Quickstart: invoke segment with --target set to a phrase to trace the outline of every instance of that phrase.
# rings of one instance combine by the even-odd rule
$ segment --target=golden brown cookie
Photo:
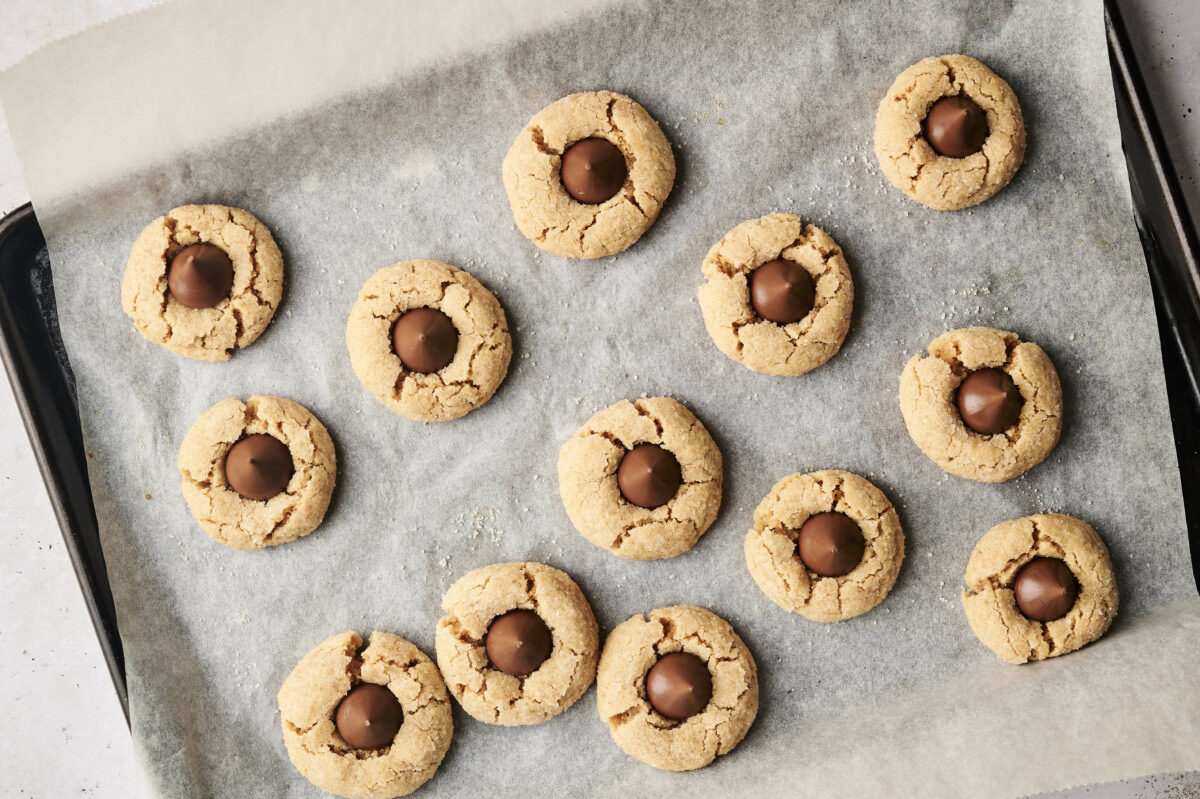
[[[992,328],[976,327],[947,331],[929,345],[928,356],[915,355],[904,368],[900,382],[899,403],[911,438],[931,460],[953,475],[983,482],[1003,482],[1021,474],[1044,460],[1057,444],[1061,433],[1063,409],[1061,385],[1052,361],[1038,345],[1021,341],[1015,333]],[[965,425],[958,403],[960,385],[975,371],[997,369],[1008,375],[1021,397],[1020,410],[1015,422],[1001,433],[983,434]]]
[[[541,724],[566,710],[579,699],[595,679],[599,647],[597,623],[585,596],[567,574],[544,564],[515,562],[482,567],[465,574],[448,590],[442,602],[446,615],[438,623],[436,638],[437,659],[453,695],[470,715],[482,722],[507,726]],[[541,621],[538,630],[510,632],[500,644],[489,638],[506,634],[496,626],[513,611],[533,612]],[[536,649],[539,629],[545,650],[521,664],[522,649]]]
[[[623,95],[607,91],[572,94],[545,107],[532,118],[517,137],[503,161],[503,177],[514,219],[521,233],[546,252],[564,257],[590,259],[619,253],[634,244],[654,222],[674,183],[675,163],[671,147],[656,121],[638,103]],[[611,197],[601,202],[581,202],[568,193],[561,178],[564,153],[572,145],[594,137],[614,144],[624,156],[627,172],[623,186]]]
[[[244,403],[230,396],[199,416],[181,443],[178,459],[184,499],[203,530],[219,542],[240,550],[260,549],[294,540],[313,531],[322,522],[330,501],[336,478],[336,457],[330,433],[310,411],[293,401],[277,397],[253,396]],[[233,447],[247,437],[267,434],[287,446],[294,470],[283,491],[265,500],[251,499],[234,490],[226,476],[226,459]]]
[[[732,751],[747,733],[756,716],[758,707],[758,682],[756,664],[745,644],[729,623],[704,608],[682,606],[664,608],[628,619],[616,627],[606,638],[597,676],[597,708],[615,742],[628,754],[642,762],[663,770],[682,771],[697,769]],[[670,718],[657,711],[647,694],[647,675],[663,656],[679,652],[689,653],[704,662],[711,680],[711,699],[698,712],[683,719]]]
[[[883,172],[894,186],[924,205],[937,210],[957,210],[984,202],[1009,183],[1022,162],[1025,148],[1025,130],[1020,105],[1010,86],[981,62],[961,54],[926,58],[900,73],[879,105],[875,126],[874,148]],[[929,142],[923,125],[932,106],[945,97],[964,96],[986,113],[987,134],[978,150],[961,158],[939,154]]]
[[[839,246],[822,229],[806,224],[795,214],[776,213],[739,224],[711,248],[704,261],[703,272],[708,281],[699,288],[699,302],[707,330],[720,351],[753,370],[771,375],[798,376],[818,367],[838,352],[849,328],[854,298],[854,286],[849,267]],[[781,324],[759,316],[751,300],[750,283],[754,272],[765,263],[778,259],[792,262],[803,268],[815,283],[811,310],[799,320]]]
[[[301,659],[282,686],[277,696],[284,740],[292,763],[309,781],[324,791],[351,799],[389,799],[410,794],[433,776],[448,750],[453,732],[453,718],[445,685],[434,663],[412,643],[391,633],[373,632],[364,650],[360,635],[350,630],[325,640]],[[394,695],[402,711],[402,722],[392,741],[380,749],[354,749],[341,735],[335,718],[342,702],[354,688],[364,683],[383,686]]]
[[[631,401],[625,399],[594,414],[561,449],[558,464],[559,491],[569,518],[585,538],[621,557],[636,561],[673,557],[690,549],[715,520],[722,499],[722,455],[703,424],[682,404],[665,396]],[[617,477],[626,455],[639,446],[649,444],[667,451],[678,464],[679,488],[662,504],[652,507],[638,506],[626,498]]]
[[[505,378],[513,350],[505,313],[495,296],[468,273],[440,261],[421,259],[396,264],[379,270],[366,281],[350,314],[346,331],[346,341],[354,371],[364,386],[391,410],[416,421],[444,421],[458,418],[488,402]],[[430,372],[415,371],[403,362],[393,347],[393,333],[399,319],[407,312],[425,308],[437,310],[457,330],[457,341],[446,365]]]
[[[744,544],[747,567],[758,586],[777,606],[815,621],[828,622],[844,620],[864,613],[879,604],[893,587],[905,555],[905,538],[896,512],[887,497],[864,477],[842,470],[826,470],[805,474],[792,474],[777,482],[755,511],[753,528],[747,533]],[[802,529],[812,517],[832,512],[844,515],[856,524],[862,537],[860,558],[830,572],[851,568],[842,574],[818,574],[802,558],[798,542]],[[817,567],[824,566],[814,558]],[[814,546],[822,546],[818,538]]]
[[[279,249],[267,228],[247,211],[218,205],[190,205],[176,208],[147,225],[134,243],[121,284],[122,307],[145,338],[177,354],[200,360],[220,361],[229,359],[234,349],[244,347],[257,340],[271,320],[282,297],[283,259]],[[187,247],[199,244],[211,244],[225,253],[232,264],[232,284],[225,297],[211,307],[188,307],[173,296],[168,284],[169,269],[175,256]]]
[[[1038,514],[1000,523],[987,532],[976,545],[970,557],[964,578],[967,588],[962,595],[963,608],[974,634],[1001,659],[1017,664],[1059,656],[1076,650],[1100,638],[1108,629],[1118,609],[1118,591],[1107,548],[1094,529],[1080,519],[1064,514]],[[1051,592],[1061,587],[1053,583],[1026,588],[1021,604],[1034,613],[1048,610],[1046,622],[1026,616],[1018,602],[1017,583],[1030,578],[1024,570],[1034,559],[1050,559],[1045,565],[1059,568],[1065,563],[1077,586],[1072,604],[1069,593],[1065,600]]]

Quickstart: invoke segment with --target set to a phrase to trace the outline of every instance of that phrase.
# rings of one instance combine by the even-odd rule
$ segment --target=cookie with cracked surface
[[[390,633],[373,632],[365,649],[359,634],[350,630],[327,639],[302,658],[283,684],[277,695],[283,736],[290,759],[300,773],[321,790],[350,799],[389,799],[411,793],[434,776],[449,747],[453,732],[452,713],[446,687],[435,664],[411,642]],[[363,685],[384,687],[383,700],[391,704],[391,719],[381,719],[378,708],[368,714],[346,707],[348,697]],[[364,718],[377,724],[374,741],[356,742],[373,748],[356,748],[342,734],[357,738],[370,724],[362,724]],[[378,729],[379,723],[391,721],[385,732]]]
[[[1018,476],[1044,460],[1057,444],[1061,433],[1063,408],[1061,384],[1054,366],[1047,354],[1036,344],[1021,341],[1016,334],[995,328],[975,327],[947,331],[929,345],[927,356],[916,355],[904,366],[899,389],[900,406],[910,437],[930,459],[950,474],[982,482],[1002,482]],[[995,385],[973,386],[978,376]]]
[[[690,549],[715,520],[722,499],[722,455],[705,427],[687,408],[672,398],[655,397],[631,401],[625,399],[594,414],[561,449],[558,462],[559,491],[569,518],[582,535],[595,544],[625,559],[644,560],[674,557]],[[642,457],[647,451],[653,460]]]
[[[720,351],[754,371],[777,376],[799,376],[823,364],[838,352],[849,328],[854,300],[854,282],[841,249],[828,234],[791,213],[775,213],[739,224],[709,250],[702,267],[707,282],[699,288],[699,302],[707,330]],[[778,265],[796,274],[782,277],[764,273]]]
[[[388,266],[376,272],[365,282],[351,311],[346,330],[346,341],[353,368],[363,385],[392,411],[416,421],[445,421],[459,418],[490,400],[504,379],[513,353],[505,312],[496,297],[469,273],[440,261],[419,259]]]
[[[541,724],[566,710],[583,695],[595,678],[599,647],[597,624],[590,606],[579,587],[566,573],[547,565],[530,562],[515,562],[481,567],[462,576],[445,594],[442,605],[446,615],[439,621],[436,634],[436,656],[453,696],[471,716],[482,722],[506,726]]]
[[[1010,85],[977,60],[960,54],[926,58],[903,71],[889,88],[877,111],[873,149],[888,180],[911,198],[934,210],[959,210],[987,200],[1009,183],[1023,161],[1026,137],[1020,104]]]
[[[962,595],[963,610],[976,637],[1003,660],[1016,664],[1059,656],[1076,650],[1100,638],[1108,629],[1118,609],[1118,591],[1107,548],[1094,529],[1082,520],[1065,514],[1038,514],[1000,523],[989,530],[976,545],[970,557],[964,578],[967,588]]]
[[[905,539],[897,513],[883,492],[861,476],[841,470],[824,470],[805,474],[792,474],[778,481],[754,512],[754,527],[745,535],[744,550],[748,569],[761,590],[781,608],[820,622],[841,621],[864,613],[878,605],[892,589],[904,559]]]
[[[700,768],[734,749],[750,729],[758,711],[758,683],[756,663],[746,645],[728,622],[702,607],[677,606],[659,609],[624,621],[609,633],[602,650],[597,679],[597,709],[618,746],[637,760],[662,770],[683,771]],[[652,673],[673,654],[683,652],[699,660],[691,674],[667,663],[668,674]],[[682,704],[687,716],[675,711]]]
[[[228,360],[235,349],[252,344],[268,326],[281,299],[284,267],[281,253],[268,229],[249,212],[220,205],[189,205],[176,208],[150,223],[136,239],[128,260],[121,287],[122,307],[140,333],[147,339],[179,355],[200,360],[219,361]]]
[[[591,259],[619,253],[632,245],[651,227],[672,188],[675,176],[675,163],[671,146],[656,121],[633,99],[610,91],[577,93],[553,102],[534,115],[517,137],[503,161],[503,178],[515,223],[524,236],[548,253],[570,258]]]
[[[181,443],[178,459],[184,499],[203,530],[219,542],[236,549],[253,550],[285,543],[312,532],[323,520],[331,498],[336,478],[336,457],[333,442],[326,428],[309,410],[291,400],[268,396],[252,396],[244,403],[233,397],[224,399],[198,417]]]

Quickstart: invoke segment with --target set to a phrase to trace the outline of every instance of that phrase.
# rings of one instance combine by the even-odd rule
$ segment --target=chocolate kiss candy
[[[749,284],[751,303],[758,315],[767,320],[780,324],[790,324],[806,317],[814,306],[815,294],[815,284],[810,274],[804,268],[792,261],[777,259],[765,263],[751,273]]]
[[[266,434],[255,434],[241,438],[228,452],[225,462],[225,472],[227,484],[244,497],[254,500],[268,500],[285,490],[294,472],[294,467],[289,448],[276,438]]]
[[[1001,369],[989,368],[973,372],[964,379],[958,390],[956,400],[960,415],[967,427],[983,435],[993,435],[1003,432],[1018,421],[1023,403],[1020,392],[1011,377]]]
[[[401,315],[394,325],[392,335],[393,349],[408,371],[420,373],[431,373],[439,371],[453,361],[457,350],[459,334],[449,317],[439,310],[427,307],[410,310]]]
[[[644,443],[636,446],[624,456],[618,468],[617,479],[619,490],[626,500],[635,505],[645,508],[659,507],[673,498],[682,484],[681,467],[674,455],[665,449],[654,444]]]
[[[494,619],[485,635],[485,651],[493,666],[506,673],[517,676],[525,676],[534,672],[549,658],[552,650],[552,635],[546,624],[535,612],[524,609],[514,609]]]
[[[403,717],[401,706],[395,695],[386,687],[371,683],[360,683],[339,703],[335,716],[335,722],[339,735],[355,749],[369,750],[381,748],[392,743],[401,725]]]
[[[923,123],[924,134],[931,147],[941,155],[953,158],[964,158],[980,150],[989,133],[986,112],[977,104],[962,94],[942,98],[932,105]]]
[[[1062,618],[1073,608],[1078,595],[1079,587],[1078,582],[1071,570],[1061,559],[1039,557],[1033,559],[1018,571],[1014,581],[1013,588],[1017,605],[1023,615],[1036,621],[1047,622]]]
[[[702,711],[708,704],[712,695],[712,678],[705,662],[693,654],[680,651],[665,655],[648,671],[646,678],[646,693],[650,704],[662,715],[675,720],[684,720]]]
[[[623,154],[619,148],[603,138],[588,138],[578,141],[567,148],[562,157],[561,178],[564,188],[577,201],[587,204],[599,204],[613,197],[624,185],[628,172],[628,168]]]
[[[231,260],[225,251],[214,245],[206,243],[197,243],[185,247],[175,254],[169,265],[167,275],[170,294],[180,303],[190,308],[199,309],[214,307],[229,296],[233,282],[234,272]]]
[[[825,577],[837,577],[849,573],[861,562],[865,549],[865,541],[860,526],[847,516],[838,512],[825,512],[813,515],[800,527],[797,540],[797,552],[804,563],[812,572]]]

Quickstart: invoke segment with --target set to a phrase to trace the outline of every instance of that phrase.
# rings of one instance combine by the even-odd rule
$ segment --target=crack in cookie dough
[[[837,354],[849,328],[855,291],[849,267],[838,244],[820,228],[804,224],[796,214],[777,213],[739,224],[709,250],[702,267],[707,282],[699,288],[698,298],[708,333],[723,354],[757,372],[781,376],[799,376],[819,366]],[[783,326],[759,317],[750,302],[749,275],[765,262],[780,258],[796,262],[812,276],[815,286],[813,309],[801,320]]]
[[[599,647],[598,627],[589,604],[575,582],[564,572],[540,563],[516,562],[483,567],[465,574],[446,593],[442,606],[447,615],[439,621],[436,636],[436,657],[453,695],[471,716],[486,723],[508,726],[539,724],[565,711],[584,694],[595,678]],[[501,671],[491,666],[484,644],[490,624],[497,617],[517,608],[534,610],[551,630],[553,645],[550,656],[530,675],[519,677]]]
[[[386,799],[410,794],[434,775],[448,749],[454,731],[450,703],[444,682],[433,662],[411,642],[391,634],[373,631],[366,649],[358,633],[348,631],[325,640],[301,659],[282,686],[277,696],[283,736],[291,761],[308,780],[321,789],[349,799]],[[403,714],[403,721],[392,744],[377,750],[355,750],[338,733],[334,715],[340,703],[355,685],[365,682],[384,686],[398,698]]]
[[[715,520],[721,501],[723,474],[721,453],[702,423],[680,403],[664,396],[633,401],[623,400],[594,414],[561,449],[558,464],[559,493],[573,525],[591,542],[625,559],[644,560],[673,557],[690,549]],[[671,452],[680,464],[683,482],[673,498],[657,508],[642,508],[625,500],[615,478],[622,459],[629,450],[641,443],[656,444]]]
[[[1044,460],[1055,447],[1061,434],[1063,408],[1061,386],[1056,370],[1046,353],[1036,344],[1021,341],[1014,333],[992,328],[976,327],[947,331],[929,345],[928,356],[915,355],[906,365],[900,379],[899,402],[910,437],[930,459],[950,474],[982,482],[1002,482],[1018,476]],[[956,405],[957,388],[970,372],[986,368],[999,368],[1009,375],[1020,391],[1023,402],[1017,424],[1002,433],[988,436],[972,431],[964,423]]]
[[[1026,137],[1020,105],[1010,86],[981,62],[961,54],[926,58],[900,73],[879,105],[873,146],[883,172],[894,186],[924,205],[937,210],[958,210],[983,202],[1007,185],[1023,161]],[[961,159],[937,154],[924,137],[922,126],[931,105],[946,96],[965,95],[986,111],[989,133],[980,151]]]
[[[134,243],[122,281],[121,296],[123,308],[143,337],[177,354],[205,361],[227,361],[235,348],[244,347],[257,340],[271,320],[282,297],[283,259],[279,249],[267,228],[247,211],[218,205],[190,205],[176,208],[146,226]],[[178,302],[168,290],[167,271],[173,257],[183,248],[196,243],[210,243],[222,249],[232,261],[234,273],[230,296],[211,308],[190,308]]]
[[[562,98],[539,111],[517,137],[503,161],[503,177],[515,223],[522,234],[548,253],[572,258],[591,259],[622,252],[639,239],[654,222],[674,183],[675,163],[670,144],[653,118],[636,101],[612,91],[578,93]],[[565,191],[560,178],[562,154],[573,143],[593,137],[607,140],[622,150],[629,171],[624,186],[611,198],[597,205],[577,202]]]
[[[734,749],[751,727],[758,710],[758,682],[756,664],[747,647],[729,623],[704,608],[682,606],[658,609],[629,619],[617,626],[608,636],[601,655],[597,679],[597,709],[618,746],[637,760],[663,770],[682,771],[700,768]],[[645,675],[661,656],[678,651],[690,652],[706,663],[712,678],[712,698],[702,711],[682,721],[671,720],[654,710],[645,694]]]
[[[333,443],[326,428],[306,408],[288,399],[255,395],[244,403],[233,397],[224,399],[198,417],[184,438],[178,456],[184,500],[203,530],[220,543],[237,549],[252,550],[285,543],[312,532],[322,522],[329,504],[336,479],[336,457]],[[295,471],[284,492],[264,501],[248,499],[229,486],[224,467],[229,450],[244,436],[267,433],[287,445]]]
[[[987,532],[976,545],[969,559],[964,579],[967,588],[962,595],[963,610],[976,637],[1002,659],[1017,664],[1068,654],[1096,640],[1107,631],[1118,609],[1118,592],[1108,550],[1094,529],[1080,519],[1062,514],[1039,514],[1000,523]],[[1036,557],[1056,558],[1065,562],[1078,581],[1079,593],[1073,608],[1062,618],[1043,623],[1023,616],[1017,605],[1012,585],[1018,571]]]
[[[495,296],[468,273],[440,261],[422,259],[399,263],[379,270],[366,281],[350,314],[346,331],[346,341],[353,369],[365,387],[392,411],[418,421],[445,421],[460,417],[489,401],[506,376],[513,351],[505,312]],[[459,334],[454,360],[436,373],[418,373],[408,370],[392,348],[392,327],[405,311],[422,307],[436,308],[449,317]]]
[[[744,544],[747,567],[761,590],[780,607],[815,621],[828,622],[844,620],[864,613],[879,604],[893,587],[905,555],[905,539],[894,506],[880,490],[861,476],[840,470],[825,470],[806,474],[791,474],[776,483],[754,512],[754,527],[747,533]],[[809,570],[797,554],[796,537],[799,529],[810,516],[829,511],[840,512],[858,523],[867,545],[861,563],[842,577],[822,577]]]

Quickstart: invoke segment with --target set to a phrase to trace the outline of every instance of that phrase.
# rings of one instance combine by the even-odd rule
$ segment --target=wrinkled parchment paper
[[[247,0],[187,0],[115,21],[39,53],[0,78],[3,101],[52,254],[59,314],[77,380],[94,490],[128,663],[134,731],[145,782],[160,796],[311,796],[316,793],[287,762],[273,696],[299,656],[343,629],[396,631],[431,653],[441,593],[469,568],[524,558],[563,567],[582,584],[605,631],[634,613],[678,603],[705,605],[733,622],[757,657],[763,689],[758,721],[738,750],[696,774],[665,774],[635,762],[612,743],[589,694],[563,716],[531,729],[492,728],[457,712],[452,751],[422,795],[661,795],[665,792],[799,795],[1014,794],[1200,765],[1200,688],[1194,679],[1200,609],[1191,575],[1149,283],[1131,217],[1098,2],[737,3],[394,3],[261,5]],[[500,160],[529,115],[568,92],[604,87],[632,94],[663,124],[680,161],[677,185],[657,225],[629,252],[596,263],[543,256],[514,229],[500,179]],[[719,520],[690,553],[661,563],[624,563],[574,532],[557,497],[557,449],[590,414],[620,397],[675,395],[705,421],[727,458],[726,495]],[[458,422],[423,426],[391,414],[354,379],[342,338],[358,286],[380,266],[415,257],[439,258],[468,269],[496,293],[508,312],[517,350],[507,381],[492,402]],[[1010,328],[1049,351],[1064,381],[1067,427],[1057,451],[1025,477],[997,486],[944,476],[907,438],[896,401],[903,362],[944,330],[976,323]],[[250,209],[275,232],[288,264],[284,303],[262,339],[224,365],[185,361],[141,339],[119,307],[119,283],[130,244],[151,218],[186,202],[218,202]],[[779,209],[824,226],[845,248],[859,289],[853,326],[841,354],[798,380],[757,375],[720,355],[705,333],[695,296],[703,253],[736,223]],[[265,552],[240,553],[217,545],[199,530],[180,497],[176,450],[194,418],[224,396],[289,396],[315,411],[335,436],[339,483],[328,519],[312,536]],[[832,466],[867,474],[900,508],[909,554],[893,593],[872,613],[832,626],[780,612],[751,581],[741,544],[757,501],[784,474]],[[975,640],[958,605],[961,576],[974,541],[998,521],[1040,511],[1072,512],[1094,524],[1111,548],[1121,592],[1120,618],[1100,643],[1046,664],[1010,667]],[[1016,88],[1031,132],[1027,162],[1010,186],[984,205],[958,214],[928,211],[886,185],[869,150],[876,104],[896,74],[921,56],[964,51],[992,66]]]

